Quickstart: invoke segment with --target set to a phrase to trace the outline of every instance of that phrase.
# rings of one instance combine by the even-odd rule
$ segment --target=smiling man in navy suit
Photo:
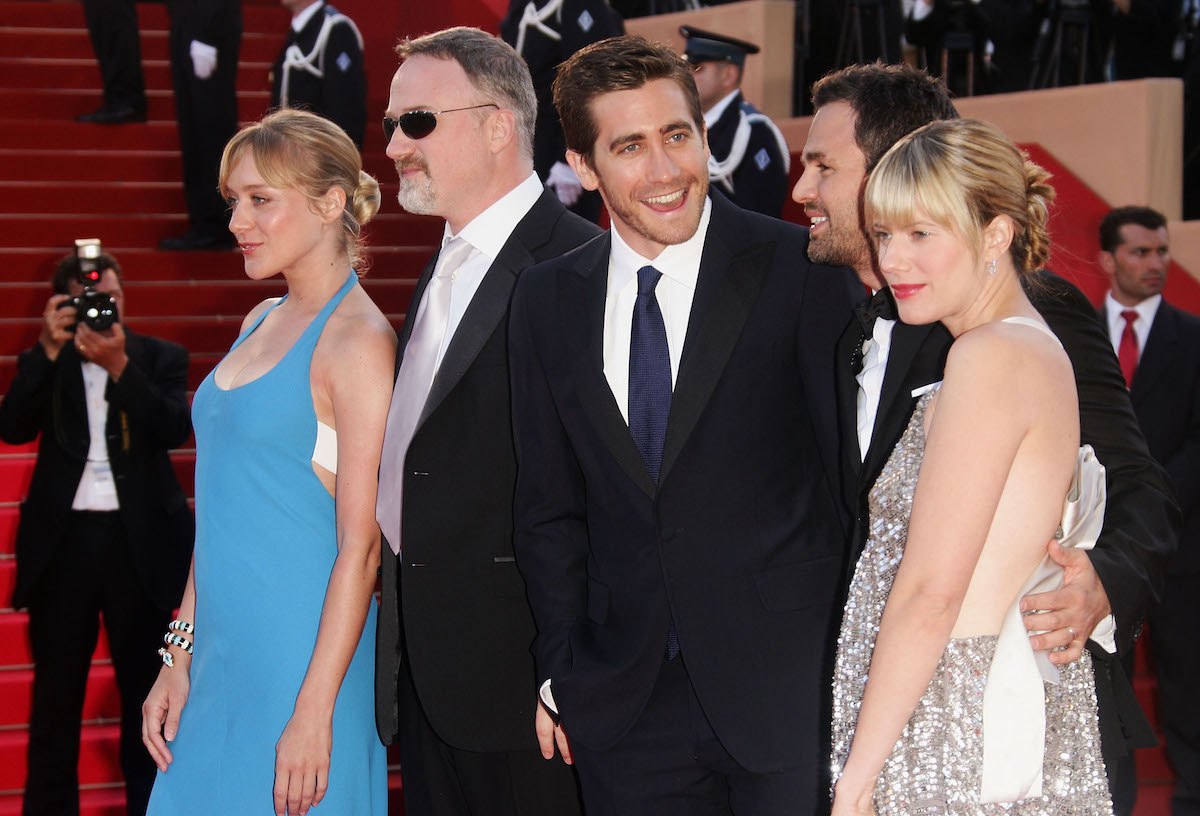
[[[643,814],[808,814],[821,806],[817,769],[828,760],[822,749],[823,655],[842,564],[843,525],[833,493],[837,453],[832,364],[838,333],[850,313],[851,281],[848,271],[820,268],[806,261],[807,230],[741,209],[708,191],[706,130],[690,66],[670,50],[637,37],[618,37],[581,49],[561,66],[554,91],[572,166],[586,188],[600,190],[614,227],[571,253],[528,270],[517,283],[510,325],[514,426],[518,461],[515,548],[539,630],[535,648],[542,706],[536,718],[544,756],[558,749],[577,764],[588,816]]]
[[[1184,519],[1177,552],[1168,569],[1162,599],[1150,618],[1166,748],[1180,779],[1171,804],[1174,816],[1200,813],[1200,707],[1194,694],[1200,679],[1200,654],[1195,647],[1194,623],[1200,616],[1200,484],[1200,318],[1167,303],[1162,297],[1170,262],[1166,217],[1149,207],[1130,206],[1111,210],[1101,222],[1099,263],[1112,284],[1101,313],[1128,384],[1133,407],[1151,453],[1166,470]]]

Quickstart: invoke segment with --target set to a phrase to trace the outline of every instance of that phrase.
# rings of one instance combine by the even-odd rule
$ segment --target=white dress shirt
[[[520,221],[525,217],[544,191],[544,187],[535,172],[473,219],[456,236],[446,222],[441,246],[443,250],[454,237],[461,237],[475,248],[454,274],[447,326],[436,360],[435,369],[439,368],[454,334],[481,282]],[[435,266],[435,274],[442,271]],[[442,259],[439,255],[439,267]]]
[[[81,361],[84,384],[90,441],[85,467],[72,503],[72,510],[113,511],[120,509],[107,450],[106,430],[108,405],[105,394],[109,377],[107,371],[97,364],[87,361]]]
[[[318,0],[300,12],[292,18],[291,25],[292,30],[297,33],[301,32],[304,27],[321,8],[325,5],[324,0]]]
[[[860,453],[860,461],[865,461],[876,421],[883,383],[890,352],[891,338],[896,321],[879,317],[874,323],[872,336],[863,341],[863,366],[856,378],[859,387],[857,394],[856,424]]]
[[[603,330],[603,359],[605,376],[624,418],[628,421],[629,361],[633,313],[638,287],[638,269],[650,265],[663,274],[655,287],[655,295],[664,319],[671,367],[672,388],[674,387],[689,320],[711,208],[711,201],[706,198],[699,225],[693,236],[683,243],[666,247],[654,260],[643,258],[625,242],[616,228],[610,231],[612,245],[608,271]]]
[[[720,118],[739,93],[741,89],[735,89],[720,100],[709,109],[703,116],[706,129],[711,129]]]
[[[1120,341],[1127,323],[1120,313],[1131,308],[1139,313],[1132,326],[1137,340],[1137,348],[1139,361],[1146,344],[1151,327],[1162,298],[1161,294],[1150,297],[1131,307],[1123,305],[1116,301],[1110,290],[1106,295],[1105,307],[1110,338],[1115,353],[1119,354]]]

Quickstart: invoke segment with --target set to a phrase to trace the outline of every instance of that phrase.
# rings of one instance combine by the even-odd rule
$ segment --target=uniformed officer
[[[790,153],[784,138],[775,124],[743,98],[740,88],[746,55],[759,53],[759,47],[749,42],[684,25],[679,28],[685,39],[685,56],[692,65],[706,125],[710,150],[709,171],[713,188],[720,190],[741,207],[779,218],[788,192]]]
[[[361,149],[366,125],[366,82],[363,61],[363,38],[353,21],[323,0],[281,0],[293,14],[289,36],[272,69],[272,108],[287,107],[303,108],[323,116],[338,124]]]

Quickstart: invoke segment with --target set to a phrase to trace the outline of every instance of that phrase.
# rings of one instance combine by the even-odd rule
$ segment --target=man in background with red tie
[[[1169,568],[1162,601],[1149,618],[1168,755],[1180,778],[1172,803],[1172,816],[1200,813],[1200,704],[1194,692],[1200,682],[1200,652],[1195,647],[1194,622],[1200,618],[1200,449],[1200,319],[1167,303],[1163,298],[1170,259],[1166,218],[1151,208],[1132,205],[1111,210],[1101,222],[1099,263],[1112,284],[1101,311],[1128,386],[1133,406],[1151,453],[1166,470],[1184,518],[1179,548]]]

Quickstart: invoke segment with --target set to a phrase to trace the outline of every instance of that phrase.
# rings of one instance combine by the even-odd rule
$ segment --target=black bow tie
[[[876,319],[880,318],[895,321],[897,317],[894,301],[887,287],[876,292],[872,297],[856,306],[854,312],[857,319],[862,327],[866,337],[871,337]]]

